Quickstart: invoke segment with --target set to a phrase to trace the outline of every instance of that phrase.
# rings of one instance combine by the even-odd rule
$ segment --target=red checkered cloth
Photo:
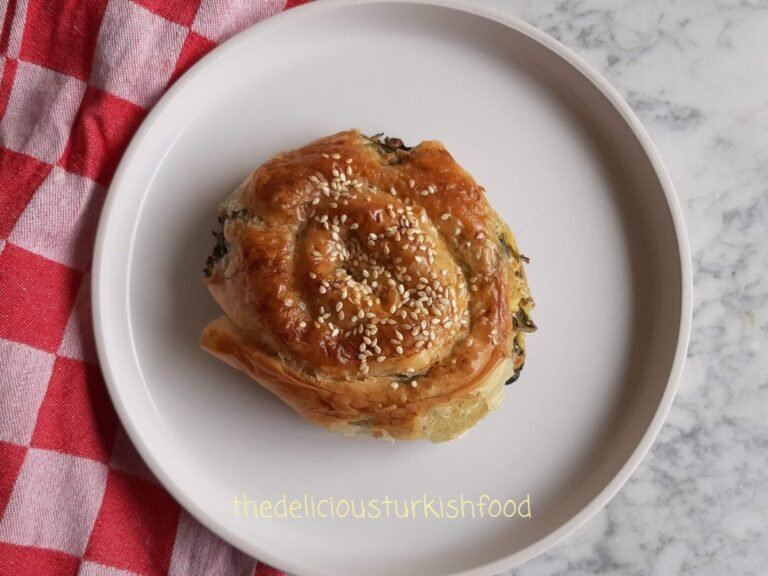
[[[106,393],[94,351],[90,309],[89,272],[95,228],[108,185],[125,146],[153,103],[184,70],[224,39],[258,21],[301,2],[286,0],[0,0],[0,305],[0,576],[249,575],[274,576],[282,573],[243,554],[219,539],[185,512],[154,479],[129,442]]]

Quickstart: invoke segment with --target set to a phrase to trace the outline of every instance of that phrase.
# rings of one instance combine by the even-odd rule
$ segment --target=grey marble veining
[[[517,576],[572,575],[768,575],[768,0],[624,0],[475,0],[519,16],[563,42],[600,70],[628,100],[650,133],[666,163],[683,204],[693,256],[694,280],[694,312],[692,336],[679,394],[657,442],[632,478],[608,507],[564,543],[508,574]]]

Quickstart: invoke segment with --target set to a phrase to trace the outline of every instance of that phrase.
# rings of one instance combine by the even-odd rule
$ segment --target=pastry
[[[509,229],[489,205],[483,190],[438,141],[426,141],[410,149],[398,139],[366,136],[353,129],[323,138],[292,151],[280,153],[253,172],[220,207],[216,244],[205,268],[205,284],[225,314],[203,329],[201,348],[252,377],[312,423],[349,435],[444,441],[460,436],[501,403],[505,384],[517,379],[525,359],[525,333],[536,329],[529,315],[533,305],[523,268],[523,259]]]

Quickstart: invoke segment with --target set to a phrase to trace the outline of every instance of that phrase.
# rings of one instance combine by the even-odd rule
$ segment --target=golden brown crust
[[[482,188],[454,160],[439,142],[429,141],[407,151],[349,130],[314,142],[299,149],[276,156],[254,172],[222,206],[223,233],[220,258],[212,263],[205,282],[228,317],[212,322],[202,334],[203,348],[256,379],[312,422],[349,433],[404,438],[448,439],[459,435],[499,403],[504,381],[518,371],[524,359],[523,327],[532,304],[512,234],[488,204]]]

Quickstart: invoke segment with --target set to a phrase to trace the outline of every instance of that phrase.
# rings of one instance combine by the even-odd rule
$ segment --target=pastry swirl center
[[[297,248],[296,283],[303,286],[314,328],[327,332],[331,345],[350,348],[338,356],[351,356],[364,374],[387,374],[388,363],[395,361],[401,370],[404,362],[410,371],[418,372],[449,353],[458,333],[468,326],[468,292],[463,273],[423,208],[406,204],[374,187],[367,185],[355,191],[355,197],[344,203],[323,200],[314,204],[308,215],[303,234]]]

